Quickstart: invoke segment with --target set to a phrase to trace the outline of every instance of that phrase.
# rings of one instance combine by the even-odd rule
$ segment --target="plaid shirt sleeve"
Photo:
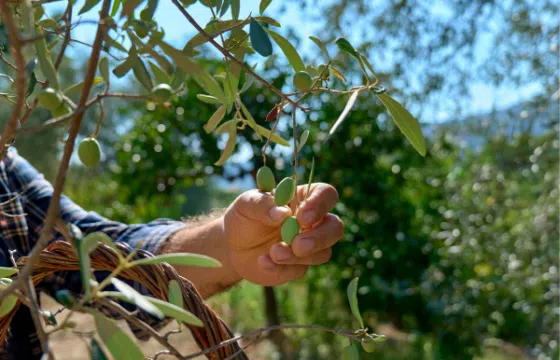
[[[11,148],[0,164],[0,266],[10,266],[10,254],[12,253],[16,259],[29,253],[37,241],[44,222],[53,191],[52,187],[37,170],[18,154],[15,149]],[[156,253],[159,245],[172,234],[186,226],[183,222],[166,219],[159,219],[143,224],[125,224],[109,220],[94,212],[85,211],[74,203],[68,197],[63,196],[60,205],[60,213],[63,220],[77,226],[85,234],[100,231],[105,233],[117,242],[125,242],[134,247],[143,242],[142,248],[152,253]],[[77,294],[81,291],[81,283],[77,272],[61,272],[44,281],[38,289],[52,295],[59,289],[66,288]],[[138,315],[145,321],[152,325],[162,325],[142,312]],[[142,293],[149,295],[149,291],[138,283],[127,282]],[[61,234],[55,232],[50,241],[62,239]],[[146,334],[142,334],[133,328],[138,338],[145,338]],[[96,276],[101,280],[106,274],[96,272]],[[132,306],[121,304],[131,310]],[[33,328],[31,321],[28,327]],[[115,317],[115,314],[106,313]]]

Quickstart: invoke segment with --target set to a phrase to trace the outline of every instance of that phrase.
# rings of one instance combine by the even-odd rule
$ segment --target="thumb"
[[[262,192],[258,190],[251,190],[244,193],[237,198],[233,204],[233,206],[237,213],[249,219],[257,221],[267,226],[276,227],[281,225],[285,219],[292,215],[292,211],[287,207],[278,207],[274,201],[274,198],[268,193]]]

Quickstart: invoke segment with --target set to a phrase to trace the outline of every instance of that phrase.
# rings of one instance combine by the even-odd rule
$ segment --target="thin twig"
[[[99,116],[94,133],[93,132],[92,137],[96,138],[99,134],[100,129],[104,116],[104,111],[103,102],[101,101],[98,102],[100,112]]]
[[[4,22],[8,32],[10,45],[11,46],[17,72],[16,84],[17,88],[17,101],[13,108],[12,114],[10,119],[5,127],[0,139],[0,159],[2,159],[6,153],[10,143],[14,138],[21,110],[25,101],[25,71],[23,71],[25,66],[22,51],[22,47],[20,42],[19,31],[12,17],[7,5],[4,1],[0,1],[0,11],[3,14]]]
[[[64,39],[62,44],[57,58],[55,64],[55,69],[58,69],[62,61],[67,47],[71,39],[70,34],[71,36],[71,28],[69,25],[64,36]],[[66,19],[66,24],[71,24],[72,17],[72,13],[73,1],[68,1],[68,3],[64,16]]]
[[[31,307],[29,307],[31,316],[34,324],[37,335],[42,346],[43,353],[48,355],[49,360],[55,360],[54,354],[53,354],[48,341],[48,336],[46,335],[42,320],[42,312],[37,301],[37,297],[33,283],[31,277],[27,277],[25,284],[26,292],[31,304]]]
[[[263,155],[263,162],[265,166],[266,164],[266,151],[268,147],[272,137],[275,132],[281,116],[284,106],[284,102],[282,101],[281,103],[277,105],[278,110],[276,119],[272,129],[265,144],[263,148],[262,157]]]
[[[296,115],[297,107],[296,105],[292,105],[292,114],[293,136],[293,142],[294,150],[293,148],[294,166],[294,180],[297,190],[298,178],[298,155],[297,136]],[[296,197],[296,214],[299,207],[299,195],[298,197],[296,193],[295,199]]]

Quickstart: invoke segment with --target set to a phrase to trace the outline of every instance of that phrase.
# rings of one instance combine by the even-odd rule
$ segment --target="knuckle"
[[[332,214],[330,214],[332,224],[333,228],[333,232],[338,238],[342,238],[344,235],[344,224],[343,222],[338,215]]]

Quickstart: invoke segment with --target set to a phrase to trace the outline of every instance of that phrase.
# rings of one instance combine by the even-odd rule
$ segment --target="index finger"
[[[338,193],[334,187],[325,183],[312,183],[308,197],[305,201],[301,203],[297,215],[298,224],[303,227],[309,227],[321,220],[327,214],[334,208],[339,198]],[[298,199],[303,200],[307,191],[307,185],[298,187]]]

